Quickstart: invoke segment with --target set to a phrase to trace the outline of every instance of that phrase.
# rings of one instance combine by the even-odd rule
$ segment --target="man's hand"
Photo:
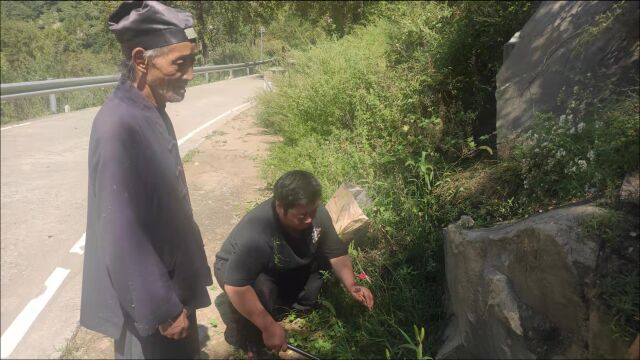
[[[361,303],[369,309],[369,311],[372,311],[374,302],[373,296],[369,289],[364,287],[355,285],[355,276],[350,258],[346,255],[330,259],[331,266],[345,288],[355,300]]]
[[[269,350],[274,351],[280,351],[282,352],[287,351],[287,342],[285,332],[281,325],[275,322],[274,322],[262,331],[262,335],[263,341],[265,345]]]
[[[264,344],[269,350],[280,351],[286,351],[287,347],[287,343],[284,330],[273,318],[266,310],[260,302],[254,289],[250,286],[238,287],[225,285],[224,289],[233,305],[243,316],[249,320],[261,330]]]
[[[172,322],[170,321],[166,323],[159,326],[159,330],[161,334],[169,338],[176,340],[182,339],[188,335],[189,322],[186,309],[183,309],[180,315]]]
[[[352,297],[357,301],[361,303],[369,309],[369,311],[372,311],[374,302],[373,296],[369,289],[359,286],[353,286],[349,291]]]

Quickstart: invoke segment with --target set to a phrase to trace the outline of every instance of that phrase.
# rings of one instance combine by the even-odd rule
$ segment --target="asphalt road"
[[[55,358],[78,327],[82,273],[83,250],[80,243],[86,224],[87,172],[87,151],[92,121],[99,108],[91,108],[70,113],[54,115],[22,123],[15,127],[4,127],[1,132],[1,212],[0,216],[1,274],[1,306],[2,356],[12,358]],[[241,105],[246,103],[263,88],[263,81],[257,75],[188,88],[184,102],[167,105],[167,110],[174,124],[182,156],[200,143],[207,134],[221,125],[225,119],[243,109]],[[14,350],[7,354],[14,344]]]

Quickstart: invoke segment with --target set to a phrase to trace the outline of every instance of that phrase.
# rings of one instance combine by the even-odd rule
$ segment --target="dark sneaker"
[[[303,314],[308,314],[310,313],[318,307],[317,305],[308,306],[304,305],[302,305],[296,302],[297,303],[293,303],[292,306],[293,310],[294,310]]]

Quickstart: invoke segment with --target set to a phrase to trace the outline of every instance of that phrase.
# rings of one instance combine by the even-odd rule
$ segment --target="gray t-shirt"
[[[233,286],[243,286],[252,285],[260,273],[264,273],[275,276],[279,273],[307,266],[314,260],[321,261],[347,255],[349,245],[340,240],[333,225],[329,214],[324,206],[320,205],[311,226],[299,237],[294,237],[286,231],[280,222],[274,206],[274,199],[270,198],[248,213],[236,226],[225,241],[220,251],[216,254],[216,258],[227,262],[223,283]]]

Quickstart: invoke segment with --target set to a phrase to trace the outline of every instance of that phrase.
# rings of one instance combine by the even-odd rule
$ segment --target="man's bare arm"
[[[260,302],[255,290],[250,286],[237,287],[228,285],[224,285],[224,289],[234,307],[246,318],[262,331],[263,340],[267,348],[274,350],[287,351],[287,344],[284,330],[272,317],[263,306]]]
[[[348,255],[344,255],[336,258],[330,259],[330,263],[335,273],[338,277],[347,291],[348,291],[355,300],[360,302],[370,310],[374,309],[373,308],[374,299],[372,293],[367,288],[355,285],[355,275],[353,271],[352,263]]]
[[[348,255],[342,256],[330,259],[330,263],[332,267],[334,272],[338,277],[341,282],[347,291],[350,291],[355,285],[355,275],[353,271],[352,263]]]

